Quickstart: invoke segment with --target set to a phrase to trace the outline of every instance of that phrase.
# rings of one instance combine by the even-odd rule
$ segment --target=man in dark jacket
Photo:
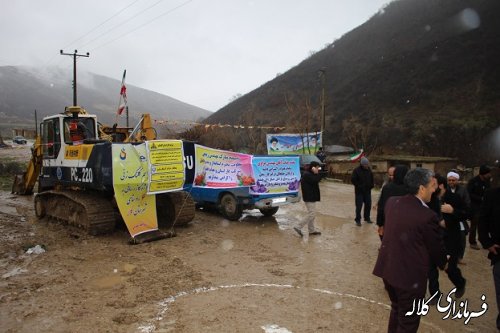
[[[382,189],[377,206],[377,218],[378,232],[381,239],[383,238],[383,232],[385,220],[385,215],[384,213],[385,205],[388,199],[393,196],[400,196],[408,194],[407,186],[404,183],[404,177],[408,171],[408,167],[404,165],[398,165],[394,167],[393,177],[392,181],[388,182]]]
[[[439,224],[444,223],[442,214],[441,209],[441,201],[439,197],[439,191],[440,193],[439,185],[442,184],[446,186],[447,182],[446,178],[438,174],[435,174],[436,184],[436,190],[431,197],[431,201],[427,204],[431,210],[435,212],[437,216],[437,221],[439,221]],[[430,269],[428,275],[429,284],[428,285],[430,295],[440,294],[439,277],[439,270],[435,263],[434,264],[431,260],[430,265]],[[434,305],[438,303],[439,297],[435,297],[430,300],[429,304]],[[444,234],[444,228],[438,228],[442,237]]]
[[[356,214],[355,221],[357,226],[361,226],[361,210],[364,204],[364,209],[363,213],[364,219],[366,223],[372,223],[370,217],[371,203],[372,205],[371,196],[371,189],[374,187],[373,174],[369,166],[369,161],[366,157],[362,157],[360,161],[360,165],[354,169],[351,177],[351,181],[355,188],[355,196]]]
[[[463,257],[464,257],[466,242],[466,236],[469,231],[469,225],[466,219],[469,218],[470,210],[470,203],[471,205],[469,194],[466,187],[459,184],[460,177],[458,173],[454,171],[450,171],[447,175],[448,190],[459,195],[462,199],[466,205],[467,213],[466,217],[460,222],[461,234],[461,252],[459,262],[460,264],[464,264]]]
[[[461,252],[461,234],[460,221],[463,221],[467,214],[466,206],[461,197],[456,193],[451,192],[446,185],[446,179],[440,175],[438,178],[438,194],[441,204],[441,212],[443,219],[440,223],[440,226],[444,228],[444,242],[446,251],[449,256],[447,273],[450,280],[455,286],[457,289],[454,295],[458,298],[461,298],[465,291],[466,280],[464,279],[458,266],[458,262]]]
[[[469,232],[469,243],[471,248],[478,250],[481,248],[477,245],[476,237],[476,233],[479,216],[480,207],[483,200],[484,192],[490,188],[491,170],[488,166],[482,165],[479,170],[479,174],[470,180],[467,185],[467,191],[468,191],[471,203],[471,224]]]
[[[321,180],[321,175],[319,174],[320,166],[318,162],[312,161],[309,166],[309,167],[304,173],[301,178],[301,183],[302,197],[304,202],[306,206],[307,212],[306,218],[299,223],[298,227],[294,227],[294,229],[301,237],[303,236],[302,229],[307,223],[308,229],[309,235],[319,235],[322,233],[316,229],[314,223],[316,212],[316,202],[320,202],[320,194],[319,183]]]
[[[446,256],[443,242],[440,236],[438,223],[436,214],[426,205],[435,189],[435,181],[432,171],[421,168],[416,168],[409,171],[405,177],[405,184],[407,184],[409,195],[390,197],[385,207],[385,216],[384,235],[373,274],[382,278],[391,302],[391,310],[388,328],[388,332],[417,332],[421,316],[415,313],[405,315],[412,310],[415,301],[424,298],[427,284],[427,276],[431,259],[442,270],[446,265]]]
[[[496,326],[500,331],[500,187],[498,183],[498,180],[500,176],[500,170],[496,168],[492,170],[494,183],[492,185],[490,189],[485,192],[484,198],[480,209],[478,225],[478,238],[483,248],[489,251],[488,256],[493,267],[493,275],[496,294],[496,298],[498,313],[496,321]]]

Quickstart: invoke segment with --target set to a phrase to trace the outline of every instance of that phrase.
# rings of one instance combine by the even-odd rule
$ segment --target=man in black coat
[[[481,248],[477,245],[476,236],[477,227],[479,216],[480,208],[483,200],[484,192],[490,188],[491,170],[488,166],[482,165],[479,171],[479,175],[475,176],[468,182],[467,187],[471,203],[471,224],[469,232],[469,243],[471,248],[478,250]]]
[[[492,184],[491,188],[485,192],[479,215],[478,230],[479,240],[483,248],[489,251],[488,256],[493,267],[493,275],[496,294],[496,298],[498,313],[496,321],[497,328],[500,330],[500,187],[498,183],[498,179],[500,176],[500,170],[496,167],[492,172],[492,178],[496,182]]]
[[[378,226],[378,231],[380,239],[384,238],[383,237],[383,232],[385,221],[385,205],[388,199],[393,196],[402,196],[408,194],[407,186],[404,183],[404,177],[408,171],[408,167],[404,165],[398,165],[394,167],[393,177],[392,181],[388,182],[382,189],[377,206],[377,215],[376,222]]]
[[[462,247],[461,242],[461,234],[460,221],[463,221],[467,215],[467,211],[466,206],[461,197],[456,193],[451,192],[446,185],[447,181],[443,176],[437,177],[439,194],[438,195],[441,205],[441,212],[443,219],[440,223],[440,226],[444,228],[444,242],[446,251],[449,256],[447,274],[450,280],[455,286],[457,289],[454,295],[458,298],[461,298],[465,291],[466,280],[464,279],[458,266],[458,262],[461,252]]]
[[[385,207],[385,216],[384,235],[373,274],[382,278],[391,302],[391,310],[388,328],[388,332],[417,332],[420,320],[420,316],[415,313],[407,316],[406,312],[411,312],[415,301],[424,298],[427,284],[427,277],[431,260],[443,270],[446,265],[446,255],[443,242],[439,232],[437,216],[426,204],[435,190],[435,181],[432,171],[421,168],[416,168],[409,171],[405,177],[405,183],[408,187],[409,195],[390,197]]]
[[[316,229],[314,223],[316,212],[316,202],[320,202],[320,194],[319,183],[322,177],[319,173],[320,168],[320,164],[316,161],[312,161],[307,169],[304,173],[301,178],[301,182],[302,198],[305,203],[307,211],[306,218],[301,221],[294,229],[301,237],[303,236],[302,229],[307,223],[309,235],[319,235],[322,233]]]
[[[441,225],[443,218],[441,208],[441,201],[439,197],[439,184],[443,184],[446,185],[446,179],[438,174],[436,174],[435,177],[437,181],[436,186],[436,190],[431,197],[431,201],[427,204],[431,210],[435,212],[437,216],[437,220]],[[435,295],[437,291],[440,294],[439,277],[439,270],[437,266],[431,261],[430,265],[430,269],[428,275],[429,284],[428,285],[430,295]],[[429,304],[434,305],[438,303],[439,297],[435,297],[430,300]],[[438,228],[442,237],[444,234],[444,228]]]
[[[470,203],[471,205],[469,194],[466,187],[459,184],[460,177],[458,173],[454,171],[450,171],[447,175],[448,190],[459,195],[465,203],[467,210],[467,217],[460,221],[461,235],[461,251],[460,256],[459,263],[464,264],[463,257],[464,257],[466,242],[466,236],[469,231],[469,223],[465,220],[469,217],[470,211]]]
[[[371,190],[374,186],[373,174],[371,170],[369,165],[369,161],[366,157],[362,157],[360,161],[360,165],[354,169],[351,177],[351,181],[355,188],[355,196],[356,214],[355,221],[357,226],[361,226],[361,211],[364,204],[364,209],[363,213],[364,219],[366,223],[372,223],[370,216],[370,212],[372,203],[371,198]]]

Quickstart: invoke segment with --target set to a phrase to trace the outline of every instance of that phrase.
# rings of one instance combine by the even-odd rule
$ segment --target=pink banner
[[[252,168],[252,155],[245,154],[209,148],[204,146],[196,145],[195,150],[196,161],[195,166],[195,178],[192,186],[204,187],[227,188],[241,186],[251,186],[255,184]]]

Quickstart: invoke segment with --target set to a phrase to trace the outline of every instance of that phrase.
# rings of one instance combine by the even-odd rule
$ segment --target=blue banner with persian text
[[[256,185],[250,186],[250,193],[254,194],[275,193],[282,193],[297,192],[299,188],[301,175],[300,174],[300,164],[298,156],[282,156],[278,157],[270,156],[254,156],[252,159],[252,167]]]

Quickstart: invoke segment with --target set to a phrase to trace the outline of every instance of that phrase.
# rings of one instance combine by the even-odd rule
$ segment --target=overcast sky
[[[382,9],[390,0],[133,0],[91,0],[79,1],[57,0],[0,0],[0,66],[60,66],[67,69],[72,80],[72,58],[58,54],[60,49],[72,54],[76,48],[79,53],[90,52],[90,58],[80,58],[77,68],[121,80],[123,69],[127,69],[127,83],[164,94],[190,104],[215,112],[228,103],[234,95],[247,93],[296,65],[309,56],[312,51],[317,51],[363,23]]]

